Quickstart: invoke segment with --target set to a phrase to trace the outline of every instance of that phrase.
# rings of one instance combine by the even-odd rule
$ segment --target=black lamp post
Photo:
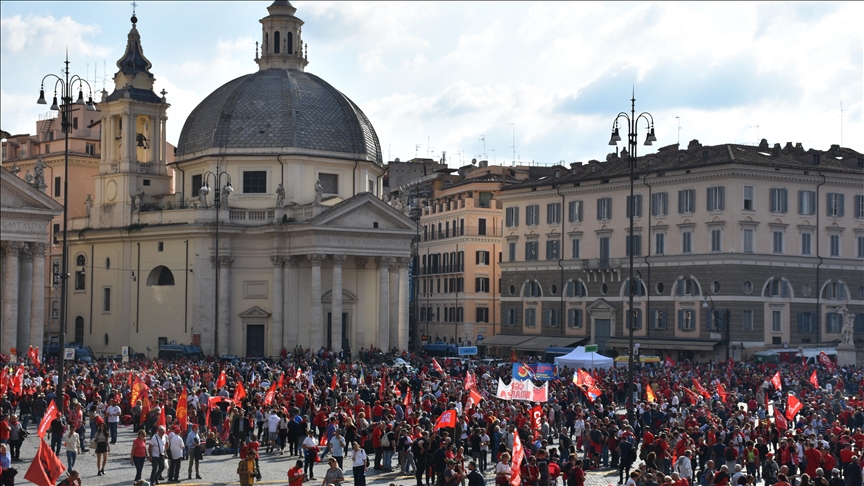
[[[68,271],[68,218],[69,136],[72,126],[73,97],[74,88],[78,87],[78,96],[74,104],[86,106],[87,111],[96,111],[95,104],[92,99],[92,88],[86,80],[77,75],[70,75],[68,53],[65,62],[65,69],[61,71],[61,75],[51,74],[44,76],[40,84],[40,94],[36,104],[47,104],[44,93],[45,79],[55,78],[54,95],[50,109],[58,112],[61,120],[61,127],[64,133],[64,148],[63,233],[61,268],[59,276],[61,283],[60,308],[59,324],[60,330],[58,380],[55,399],[57,407],[61,414],[64,412],[64,396],[63,389],[64,385],[66,312]],[[88,99],[84,100],[83,89],[86,85],[88,89]],[[57,94],[59,90],[62,104],[58,105]]]
[[[226,183],[224,189],[226,196],[233,192],[230,175],[224,171],[219,171],[217,167],[217,172],[208,171],[203,174],[203,186],[198,190],[206,197],[210,192],[209,180],[214,182],[214,207],[216,211],[215,252],[215,287],[214,310],[215,323],[214,332],[214,353],[218,358],[219,332],[219,299],[220,277],[219,246],[219,210],[222,206],[221,191],[223,176]]]
[[[634,278],[634,259],[635,247],[633,238],[635,209],[634,186],[634,175],[638,142],[638,123],[641,118],[647,123],[648,132],[644,144],[649,147],[655,141],[653,116],[646,112],[635,115],[635,90],[631,100],[631,113],[622,112],[617,115],[613,123],[612,135],[608,144],[614,146],[622,140],[619,134],[619,121],[623,119],[626,123],[628,150],[628,160],[630,181],[629,216],[629,267],[628,290],[629,306],[626,317],[629,334],[628,352],[629,356],[627,396],[627,408],[628,418],[632,424],[635,419],[634,408],[634,384],[633,380],[635,361],[634,343],[635,312],[633,308],[633,304],[636,285]]]
[[[715,329],[724,336],[722,343],[725,347],[725,359],[728,363],[730,356],[730,327],[728,310],[722,313],[723,317],[719,317],[715,309],[715,304],[709,294],[704,293],[702,307],[710,313],[709,323],[713,322],[714,325],[712,329]]]

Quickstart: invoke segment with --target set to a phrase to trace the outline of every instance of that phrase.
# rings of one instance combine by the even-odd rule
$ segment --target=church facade
[[[408,349],[408,274],[415,223],[381,199],[383,168],[380,146],[374,128],[357,105],[325,81],[305,71],[308,61],[302,39],[302,23],[288,1],[275,1],[269,8],[262,25],[258,71],[228,82],[203,100],[185,121],[173,163],[169,163],[165,133],[168,105],[166,93],[154,94],[150,62],[144,57],[135,17],[124,56],[118,62],[114,91],[102,98],[103,153],[95,182],[93,207],[88,216],[70,223],[70,273],[82,271],[87,275],[81,285],[70,288],[67,334],[74,326],[97,355],[118,354],[122,345],[154,356],[160,343],[199,343],[207,355],[274,356],[296,347],[356,350],[367,347]]]

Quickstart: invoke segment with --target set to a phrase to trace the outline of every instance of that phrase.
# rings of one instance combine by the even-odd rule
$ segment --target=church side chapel
[[[103,153],[88,216],[70,221],[70,274],[84,274],[70,289],[67,334],[80,332],[96,354],[119,354],[122,345],[141,353],[165,343],[197,343],[209,355],[274,356],[298,346],[315,349],[408,348],[409,267],[415,223],[381,199],[383,166],[380,144],[372,124],[356,104],[322,79],[305,71],[309,61],[296,10],[288,1],[276,0],[261,21],[262,36],[255,53],[258,71],[229,81],[205,98],[190,114],[183,127],[172,164],[167,163],[166,123],[169,105],[166,92],[155,94],[151,62],[145,57],[135,15],[111,94],[102,92]]]

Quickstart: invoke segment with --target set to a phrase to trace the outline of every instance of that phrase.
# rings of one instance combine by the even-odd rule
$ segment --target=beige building
[[[504,186],[528,179],[531,173],[552,173],[552,168],[489,166],[482,160],[479,167],[467,166],[459,169],[459,174],[451,176],[442,175],[416,179],[404,187],[404,195],[411,197],[413,184],[432,186],[427,198],[420,197],[421,214],[419,224],[416,292],[419,333],[429,343],[443,342],[454,343],[477,342],[478,336],[487,339],[496,334],[500,325],[499,289],[501,273],[500,266],[502,246],[502,211],[500,203],[496,198]]]
[[[34,179],[32,184],[20,179],[4,168],[0,168],[0,246],[0,308],[0,353],[10,357],[25,357],[29,346],[41,346],[44,329],[44,282],[40,277],[45,271],[45,257],[48,247],[49,230],[52,219],[62,213],[62,206],[44,193],[40,187],[41,178]]]
[[[836,145],[825,151],[779,144],[703,146],[694,140],[685,148],[672,145],[638,158],[635,186],[633,238],[629,240],[629,175],[626,155],[611,154],[605,162],[575,163],[568,175],[509,186],[498,196],[504,211],[501,333],[516,336],[578,337],[612,353],[626,354],[628,346],[627,311],[630,240],[634,251],[636,327],[633,332],[644,354],[670,355],[675,359],[724,360],[727,347],[734,357],[773,347],[794,347],[840,341],[843,307],[856,314],[855,333],[864,333],[864,159],[860,153]]]
[[[271,4],[262,23],[258,72],[229,81],[204,99],[186,119],[171,168],[164,139],[168,101],[152,92],[153,78],[134,21],[125,53],[118,66],[113,93],[104,97],[101,106],[105,145],[94,187],[94,205],[88,217],[72,220],[71,271],[87,273],[86,286],[70,290],[69,318],[96,354],[115,354],[126,344],[140,351],[170,342],[200,344],[208,355],[274,356],[293,347],[344,349],[408,347],[408,269],[416,224],[380,199],[383,168],[379,143],[373,127],[358,106],[326,82],[304,70],[307,65],[300,20],[287,0]],[[170,195],[170,169],[177,170],[176,191]]]

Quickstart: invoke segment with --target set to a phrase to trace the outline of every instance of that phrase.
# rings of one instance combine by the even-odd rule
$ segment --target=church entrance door
[[[246,356],[263,357],[265,356],[265,325],[246,325]]]

